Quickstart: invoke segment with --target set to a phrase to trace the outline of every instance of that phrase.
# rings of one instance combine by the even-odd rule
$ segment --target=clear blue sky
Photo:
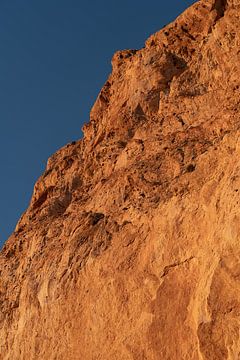
[[[90,109],[99,91],[111,70],[111,57],[116,50],[131,48],[141,48],[149,36],[171,21],[195,1],[163,0],[123,0],[119,1],[109,0],[91,0],[87,1],[75,0],[0,0],[0,45],[1,49],[0,66],[0,154],[1,158],[0,191],[0,247],[12,232],[19,217],[27,207],[32,193],[34,183],[43,171],[48,157],[65,144],[82,136],[81,129],[83,123],[88,121]]]

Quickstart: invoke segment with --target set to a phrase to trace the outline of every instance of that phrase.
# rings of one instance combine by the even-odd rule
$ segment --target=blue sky
[[[149,36],[171,21],[195,1],[127,0],[115,1],[109,0],[94,0],[90,1],[72,0],[0,0],[0,46],[1,50],[0,65],[0,154],[1,158],[0,189],[0,246],[6,240],[13,230],[18,219],[28,205],[35,182],[44,170],[48,157],[64,144],[82,137],[81,128],[83,123],[88,121],[89,113],[98,93],[111,70],[111,57],[116,50],[131,48],[135,49],[143,47],[145,41]]]

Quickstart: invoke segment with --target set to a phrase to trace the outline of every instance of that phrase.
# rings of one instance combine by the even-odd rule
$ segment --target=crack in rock
[[[162,272],[161,278],[166,277],[164,276],[168,275],[169,271],[174,268],[182,265],[189,262],[194,259],[196,258],[193,256],[191,256],[191,257],[184,260],[185,261],[178,262],[165,266]]]

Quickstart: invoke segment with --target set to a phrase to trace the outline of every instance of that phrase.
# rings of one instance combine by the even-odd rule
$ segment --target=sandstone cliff
[[[172,23],[148,39],[143,49],[120,51],[115,54],[112,61],[112,72],[99,95],[91,112],[90,121],[84,128],[84,138],[61,149],[49,159],[46,171],[36,183],[30,205],[2,250],[0,257],[0,359],[9,360],[41,359],[46,360],[188,360],[240,360],[240,215],[239,208],[240,142],[239,138],[240,118],[240,0],[202,0],[193,5]]]

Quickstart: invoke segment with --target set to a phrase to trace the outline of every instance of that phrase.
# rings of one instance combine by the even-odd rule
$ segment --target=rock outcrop
[[[240,0],[202,0],[194,4],[172,23],[149,38],[143,49],[118,51],[112,59],[112,72],[99,95],[91,112],[90,121],[84,128],[84,138],[61,149],[50,158],[45,172],[36,183],[30,206],[20,219],[15,231],[6,243],[0,255],[0,359],[9,360],[44,359],[55,360],[235,360],[240,359],[240,215],[239,207],[240,145],[239,135],[240,119]]]

